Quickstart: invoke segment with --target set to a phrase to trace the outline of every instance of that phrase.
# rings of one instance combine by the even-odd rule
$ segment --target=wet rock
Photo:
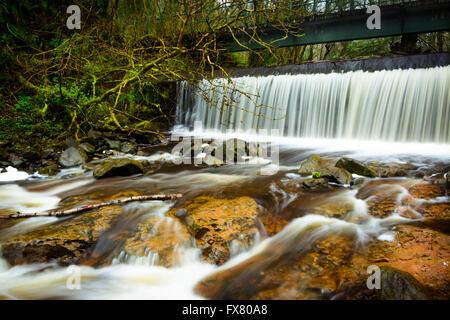
[[[299,174],[304,175],[309,175],[313,174],[314,171],[324,168],[330,167],[335,165],[336,161],[335,159],[329,159],[323,158],[315,154],[311,154],[308,158],[301,162],[298,172]]]
[[[278,246],[267,246],[265,251],[257,254],[231,268],[219,271],[209,276],[198,283],[195,290],[199,295],[211,299],[321,299],[334,297],[348,286],[357,286],[359,290],[365,286],[364,261],[355,251],[355,247],[351,238],[336,236],[331,236],[317,241],[311,241],[301,250],[283,248],[283,243]],[[367,299],[365,291],[361,290],[356,294],[352,295],[353,299]]]
[[[223,161],[211,155],[206,155],[206,156],[202,158],[202,163],[200,164],[195,164],[195,166],[204,167],[219,167],[225,164]]]
[[[125,141],[127,142],[122,142],[120,145],[120,151],[126,153],[135,153],[137,148],[136,144],[135,144],[131,142]]]
[[[376,298],[382,300],[427,300],[428,298],[427,291],[423,285],[409,273],[389,266],[384,266],[380,268],[381,274],[381,288],[376,291]]]
[[[400,177],[407,176],[407,171],[416,169],[416,167],[411,165],[395,163],[394,162],[384,163],[384,164],[374,161],[376,162],[369,162],[368,166],[375,174],[375,176],[385,178],[396,177]]]
[[[375,175],[373,171],[367,166],[363,163],[357,160],[345,157],[338,160],[335,166],[339,168],[342,168],[348,171],[348,172],[356,174],[362,176],[370,177],[374,177]]]
[[[362,177],[357,177],[359,178],[354,179],[351,181],[351,185],[355,186],[359,186],[364,184],[366,181],[366,179]]]
[[[367,264],[374,264],[380,266],[389,266],[408,273],[416,279],[427,289],[428,295],[434,299],[448,299],[450,296],[450,284],[448,280],[448,276],[450,255],[450,235],[430,228],[410,225],[398,225],[393,228],[395,239],[393,242],[385,241],[375,241],[371,243],[368,248],[368,259]],[[387,287],[392,295],[395,295],[395,288]],[[398,288],[402,293],[402,287]],[[397,276],[390,276],[394,279]],[[383,281],[381,285],[383,289]],[[404,293],[404,297],[408,291]],[[390,286],[388,281],[387,285]]]
[[[321,176],[322,177],[330,181],[331,182],[333,182],[341,184],[350,184],[352,177],[351,173],[344,169],[335,167],[325,167],[327,168],[316,169],[317,172],[320,172]]]
[[[334,189],[328,184],[328,180],[324,178],[308,178],[303,181],[302,184],[303,189],[310,191],[324,191],[330,190]]]
[[[39,174],[51,176],[53,176],[59,173],[60,171],[57,164],[53,164],[49,165],[40,169],[39,170]]]
[[[445,191],[440,186],[431,184],[423,183],[418,183],[413,186],[408,190],[409,194],[415,198],[421,199],[425,199],[427,200],[439,197],[445,196]]]
[[[139,222],[132,232],[132,236],[127,238],[121,248],[121,252],[118,261],[131,263],[137,259],[147,259],[147,263],[167,267],[172,267],[178,265],[180,261],[180,254],[188,248],[192,247],[192,243],[191,236],[186,226],[176,219],[165,217],[149,217],[143,221]]]
[[[48,226],[42,229],[13,237],[5,241],[2,245],[3,256],[11,265],[37,263],[44,263],[55,261],[63,265],[67,265],[73,263],[89,248],[96,242],[102,233],[111,227],[113,221],[122,211],[121,206],[110,206],[101,208],[97,210],[81,214],[63,222]]]
[[[79,148],[86,152],[86,153],[91,154],[95,152],[95,147],[91,144],[88,142],[84,142],[79,145]]]
[[[203,259],[207,262],[220,265],[226,262],[230,257],[230,247],[232,240],[244,247],[249,246],[253,241],[254,237],[258,232],[257,225],[258,206],[255,200],[249,197],[241,197],[233,199],[219,199],[207,196],[199,196],[190,201],[183,203],[180,207],[172,209],[168,214],[169,216],[176,217],[176,213],[181,209],[187,210],[187,215],[181,219],[195,239],[198,247],[202,248]]]
[[[105,160],[101,162],[101,163],[94,167],[93,172],[94,177],[98,179],[117,176],[127,176],[144,173],[144,169],[141,163],[135,160],[127,159],[108,159],[110,160]]]
[[[85,163],[87,161],[88,157],[84,150],[81,149],[76,147],[68,147],[61,155],[59,161],[60,164],[65,167],[69,167],[81,165]]]
[[[354,202],[350,199],[338,199],[334,197],[330,197],[330,198],[308,210],[308,214],[313,214],[322,215],[331,218],[344,219],[350,211],[354,209]]]

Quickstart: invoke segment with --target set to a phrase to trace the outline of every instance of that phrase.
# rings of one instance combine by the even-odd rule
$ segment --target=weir
[[[231,82],[226,78],[204,79],[195,85],[184,82],[178,84],[177,124],[192,128],[195,121],[201,121],[203,129],[224,132],[228,130],[239,133],[250,133],[260,129],[279,130],[279,136],[307,138],[328,138],[409,142],[450,143],[450,65],[429,68],[381,70],[371,72],[359,70],[354,71],[310,74],[289,74],[233,77]]]

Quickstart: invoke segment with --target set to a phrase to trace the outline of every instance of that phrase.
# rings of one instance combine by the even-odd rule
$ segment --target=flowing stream
[[[232,246],[230,260],[220,267],[202,262],[200,250],[193,239],[177,250],[178,262],[171,267],[161,266],[152,251],[140,257],[130,257],[118,252],[110,264],[98,267],[82,266],[80,290],[67,288],[67,280],[72,273],[71,267],[59,267],[55,263],[12,266],[0,258],[0,298],[29,299],[203,299],[194,289],[198,282],[217,271],[226,270],[255,257],[265,257],[264,263],[283,258],[287,253],[307,251],[311,242],[329,235],[343,234],[354,237],[358,246],[363,246],[373,239],[392,241],[391,226],[416,219],[402,217],[395,213],[385,218],[375,218],[368,214],[367,201],[356,197],[356,189],[345,188],[326,196],[330,202],[351,206],[350,212],[345,220],[309,213],[325,199],[319,197],[303,198],[283,187],[299,178],[297,172],[299,163],[313,153],[332,157],[349,156],[362,160],[393,161],[412,164],[423,171],[450,164],[450,66],[426,69],[367,72],[361,71],[335,74],[293,75],[236,78],[234,89],[222,79],[200,82],[199,88],[180,83],[176,131],[182,134],[224,139],[235,136],[248,140],[252,139],[256,130],[267,129],[266,135],[258,138],[279,142],[279,165],[277,174],[263,177],[258,170],[271,162],[230,164],[217,168],[196,168],[188,165],[159,171],[153,174],[95,180],[91,172],[81,167],[65,170],[55,177],[32,176],[10,169],[0,175],[0,210],[32,212],[57,208],[60,200],[72,196],[83,198],[100,191],[104,199],[127,189],[147,194],[176,192],[183,194],[183,202],[205,194],[215,196],[251,196],[264,208],[281,216],[287,212],[294,212],[292,219],[279,233],[269,237],[262,226],[250,247]],[[165,215],[175,202],[138,202],[125,205],[123,213],[113,228],[118,232],[134,221],[150,217],[158,220],[150,234],[161,232],[177,234],[180,222]],[[0,230],[0,243],[8,238],[57,223],[59,218],[40,217],[25,220]],[[147,157],[127,156],[139,160],[170,162],[174,155],[156,153]],[[95,244],[94,251],[115,252],[105,234]],[[193,132],[195,121],[201,121],[203,127]],[[405,183],[414,183],[414,178],[398,178]],[[399,199],[407,194],[404,188],[400,192]],[[269,132],[278,129],[279,137]],[[449,201],[448,196],[434,201]],[[232,103],[240,108],[231,108]]]

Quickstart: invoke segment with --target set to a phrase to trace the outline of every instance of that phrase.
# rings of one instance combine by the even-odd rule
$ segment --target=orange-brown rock
[[[418,183],[413,186],[408,190],[410,195],[415,198],[420,199],[425,199],[427,200],[439,197],[445,196],[445,192],[444,188],[443,188],[438,185],[423,183]]]
[[[390,266],[409,273],[425,286],[432,296],[436,298],[447,299],[450,297],[450,280],[448,277],[450,270],[449,266],[450,262],[450,235],[428,228],[422,228],[417,226],[405,225],[400,225],[395,227],[395,242],[389,242],[375,241],[369,247],[369,255],[371,264]]]
[[[227,261],[230,257],[230,245],[232,241],[236,241],[245,247],[252,243],[255,235],[258,231],[257,225],[258,205],[255,200],[249,197],[240,197],[233,199],[219,199],[208,196],[199,196],[190,201],[185,202],[180,206],[171,210],[167,215],[179,218],[188,228],[191,234],[195,237],[197,245],[202,248],[203,257],[205,261],[220,265]]]
[[[118,206],[105,207],[73,217],[71,219],[24,234],[13,237],[2,243],[2,247],[3,257],[12,265],[27,263],[40,263],[49,262],[55,260],[62,264],[70,264],[77,260],[85,250],[90,247],[97,241],[101,234],[109,228],[116,217],[122,213],[122,208]]]
[[[196,291],[204,297],[218,299],[321,299],[325,298],[344,299],[424,299],[429,298],[448,299],[450,290],[450,282],[448,278],[450,254],[449,255],[450,237],[434,230],[415,226],[400,225],[395,228],[395,241],[391,242],[375,240],[362,247],[356,246],[352,237],[331,236],[315,241],[307,251],[280,254],[284,249],[269,246],[269,250],[264,251],[239,264],[211,275],[197,285]],[[366,269],[373,264],[382,268],[382,290],[372,290],[367,287],[366,282],[369,276]]]
[[[131,236],[128,236],[124,243],[120,248],[122,259],[126,262],[130,260],[130,257],[137,258],[149,257],[150,254],[156,255],[156,265],[167,267],[171,267],[179,263],[180,255],[181,251],[186,249],[192,246],[191,236],[186,226],[176,219],[169,217],[149,217],[138,223],[135,228],[131,232]]]
[[[352,238],[340,236],[331,236],[314,242],[308,252],[300,252],[280,255],[278,248],[272,248],[268,251],[263,252],[235,266],[212,275],[200,282],[196,287],[196,291],[207,298],[218,299],[312,299],[333,298],[337,293],[346,291],[351,287],[363,288],[367,277],[364,260],[360,252],[356,251]],[[354,298],[368,298],[373,292],[361,290]]]

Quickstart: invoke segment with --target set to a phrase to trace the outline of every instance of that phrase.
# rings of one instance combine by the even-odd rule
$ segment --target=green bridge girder
[[[300,36],[288,35],[283,31],[269,27],[262,27],[258,30],[261,40],[274,46],[282,47],[362,39],[402,35],[404,34],[443,31],[450,31],[450,0],[440,0],[392,1],[378,1],[381,11],[381,29],[368,29],[366,25],[367,20],[370,15],[366,12],[366,8],[359,8],[353,9],[352,5],[353,1],[345,1],[346,7],[341,6],[341,11],[329,14],[319,13],[311,17],[307,17],[303,23],[299,25],[297,33],[304,34]],[[237,33],[236,36],[242,46],[229,36],[225,36],[219,39],[219,46],[233,52],[264,48],[246,35]],[[311,3],[315,8],[322,2],[329,3],[337,2],[343,4],[343,0],[333,1],[315,0]],[[342,11],[343,7],[347,11]],[[377,1],[369,1],[373,3]]]

